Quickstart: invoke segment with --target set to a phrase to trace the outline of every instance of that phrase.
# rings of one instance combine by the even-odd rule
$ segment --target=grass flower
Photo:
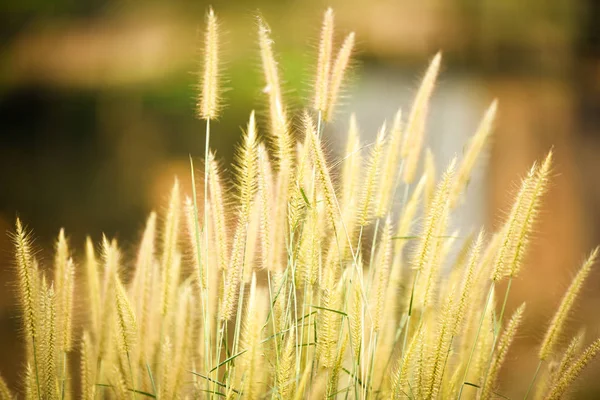
[[[16,285],[26,354],[21,391],[11,391],[0,377],[0,400],[14,399],[17,394],[28,399],[188,398],[293,399],[334,398],[343,399],[386,398],[436,399],[504,397],[505,386],[497,380],[524,314],[522,306],[506,321],[503,314],[509,291],[497,302],[497,284],[505,278],[510,282],[519,274],[550,180],[552,151],[524,177],[503,226],[487,235],[449,232],[449,224],[492,131],[497,102],[488,108],[460,163],[454,158],[436,182],[436,163],[430,150],[422,157],[428,111],[441,63],[441,54],[433,56],[406,120],[398,110],[388,131],[384,123],[374,142],[362,147],[356,116],[350,116],[346,146],[339,161],[328,157],[323,138],[336,108],[354,47],[355,33],[348,34],[335,55],[333,10],[324,12],[312,102],[296,114],[285,106],[281,88],[284,74],[276,60],[270,29],[264,21],[258,20],[258,41],[268,107],[268,127],[261,136],[252,111],[228,181],[210,144],[210,121],[220,116],[218,20],[211,8],[207,14],[203,71],[196,115],[206,121],[203,204],[199,205],[192,162],[192,193],[185,193],[176,179],[165,214],[150,213],[137,252],[121,251],[116,241],[103,237],[97,246],[88,238],[80,261],[62,229],[56,242],[52,273],[35,259],[32,237],[18,218],[13,235]],[[550,324],[539,351],[539,363],[529,390],[540,376],[536,397],[560,399],[600,350],[598,339],[582,351],[583,335],[576,336],[563,352],[558,345],[576,300],[597,256],[595,249],[577,274]],[[86,316],[80,321],[73,318],[75,286],[82,297],[75,302]],[[84,283],[77,282],[75,271],[79,264],[85,272]]]

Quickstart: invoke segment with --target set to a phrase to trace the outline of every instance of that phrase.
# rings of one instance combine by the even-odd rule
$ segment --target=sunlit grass
[[[197,115],[207,124],[203,171],[197,171],[191,161],[192,193],[184,197],[176,180],[165,215],[150,214],[135,260],[124,259],[116,241],[105,237],[96,248],[88,239],[84,260],[74,260],[62,230],[57,241],[53,277],[39,269],[30,235],[18,219],[14,235],[16,275],[27,357],[21,392],[26,399],[109,398],[245,398],[249,399],[352,398],[480,398],[505,397],[497,379],[511,344],[527,312],[524,304],[510,316],[505,314],[511,283],[519,274],[548,185],[552,164],[552,152],[526,174],[501,227],[495,232],[449,232],[448,225],[491,134],[498,103],[492,102],[462,158],[453,158],[436,183],[433,157],[422,155],[428,110],[442,58],[435,54],[409,111],[397,114],[391,126],[382,125],[374,143],[362,148],[355,118],[350,119],[346,153],[339,161],[327,159],[321,139],[334,115],[355,41],[353,32],[336,48],[333,10],[325,11],[311,106],[297,114],[285,107],[274,47],[267,24],[259,19],[257,35],[264,72],[267,123],[257,119],[252,111],[233,167],[233,182],[225,181],[217,158],[210,149],[211,121],[221,116],[217,16],[211,9],[207,17],[205,60],[201,76]],[[563,326],[597,256],[596,249],[585,261],[548,328],[526,396],[561,398],[582,370],[600,351],[599,340],[582,350],[582,334],[563,349]],[[72,322],[74,285],[82,286],[87,299],[78,300],[87,315],[81,335]],[[74,392],[72,353],[79,354],[79,392]],[[14,397],[0,378],[0,400]],[[75,282],[75,269],[85,270],[85,279]],[[341,163],[340,177],[332,175],[332,164]],[[203,190],[196,191],[196,179],[203,179]],[[500,282],[508,282],[506,291],[498,293]],[[423,163],[424,174],[416,175]]]

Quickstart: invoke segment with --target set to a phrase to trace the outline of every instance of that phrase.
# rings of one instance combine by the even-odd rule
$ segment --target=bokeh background
[[[257,49],[255,16],[259,13],[270,23],[286,87],[286,101],[297,111],[308,102],[319,26],[324,8],[333,6],[338,36],[355,30],[358,40],[357,62],[347,91],[348,99],[327,134],[333,156],[341,145],[349,111],[356,112],[365,138],[374,137],[378,125],[400,106],[407,109],[426,64],[439,49],[443,51],[443,68],[430,116],[428,145],[437,156],[439,170],[450,157],[460,152],[492,98],[499,98],[499,112],[493,142],[469,189],[467,204],[461,209],[458,223],[464,233],[484,223],[492,231],[502,216],[516,182],[533,162],[553,147],[556,154],[555,174],[524,272],[513,287],[511,308],[523,301],[528,301],[528,322],[509,357],[511,362],[502,379],[529,381],[535,367],[535,345],[541,338],[546,324],[584,255],[600,240],[600,60],[600,3],[596,0],[392,0],[222,1],[211,3],[223,23],[227,86],[224,114],[214,127],[211,143],[226,166],[231,160],[233,147],[251,109],[264,109],[261,73]],[[193,117],[202,28],[207,1],[109,0],[7,0],[0,2],[0,232],[10,231],[17,215],[34,229],[39,256],[50,265],[53,242],[60,228],[64,226],[77,256],[81,256],[86,234],[98,241],[103,233],[119,239],[126,252],[132,253],[149,210],[162,210],[175,175],[189,189],[189,155],[200,156],[204,148],[204,125]],[[23,346],[17,333],[19,322],[15,306],[10,241],[4,233],[0,234],[0,372],[13,387],[20,376]],[[586,325],[588,339],[600,335],[600,274],[597,270],[590,279],[571,323],[573,332]],[[589,379],[578,388],[580,398],[600,396],[600,381]],[[586,372],[587,379],[600,372],[598,368]]]

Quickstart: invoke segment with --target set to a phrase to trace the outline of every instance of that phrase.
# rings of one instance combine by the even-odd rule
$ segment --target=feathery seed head
[[[352,200],[356,195],[356,190],[359,186],[361,161],[361,157],[359,153],[360,146],[358,126],[356,119],[356,115],[352,112],[350,119],[347,139],[345,153],[342,166],[342,178],[341,187],[342,195],[341,202],[342,208],[349,206]]]
[[[13,400],[14,398],[13,394],[10,391],[4,379],[0,376],[0,399],[5,400]]]
[[[39,280],[37,270],[37,265],[33,257],[31,245],[31,239],[29,235],[26,231],[19,218],[16,219],[16,231],[13,236],[13,240],[15,248],[15,257],[18,279],[18,290],[20,307],[23,314],[23,322],[27,339],[28,357],[32,357],[35,350],[32,344],[36,337],[39,322],[37,316],[37,300],[39,296]]]
[[[333,9],[329,8],[325,11],[322,27],[318,54],[317,69],[317,73],[315,83],[315,96],[313,106],[314,109],[323,113],[327,110],[330,82],[331,60],[333,43],[334,23]]]
[[[186,196],[184,202],[184,210],[186,222],[188,241],[191,250],[192,262],[196,277],[196,281],[200,288],[205,289],[206,287],[206,275],[202,269],[203,267],[200,261],[201,254],[204,250],[201,249],[200,239],[197,235],[196,226],[197,222],[196,220],[197,216],[194,207],[193,200],[188,196]],[[208,213],[208,210],[204,211]]]
[[[215,240],[218,251],[217,254],[218,265],[220,270],[226,269],[228,254],[228,230],[225,220],[226,212],[225,201],[219,167],[214,155],[211,151],[209,154],[209,175],[210,205],[212,210],[213,222],[215,233]]]
[[[572,366],[576,356],[580,352],[582,347],[585,334],[585,330],[582,330],[573,338],[567,347],[562,358],[554,375],[555,381],[561,378],[568,369]]]
[[[547,331],[543,341],[540,347],[539,356],[540,360],[546,360],[553,352],[562,332],[566,321],[581,289],[584,283],[597,259],[600,248],[596,247],[591,253],[582,266],[578,273],[573,280],[553,318]]]
[[[58,351],[59,347],[57,341],[57,335],[63,332],[57,331],[56,320],[56,307],[55,294],[53,286],[48,287],[45,279],[42,279],[42,288],[41,293],[43,305],[43,332],[44,336],[42,340],[43,344],[42,349],[42,360],[44,364],[43,373],[42,390],[49,399],[58,399],[57,393],[58,393],[56,362],[58,358]]]
[[[238,179],[238,220],[236,230],[234,234],[230,262],[226,272],[226,279],[224,285],[224,293],[221,300],[221,317],[223,321],[231,319],[236,311],[236,301],[238,297],[238,289],[243,272],[243,265],[246,258],[244,249],[247,242],[251,243],[249,239],[255,232],[250,232],[249,226],[256,192],[258,176],[258,144],[256,138],[256,127],[254,110],[250,116],[247,131],[245,132],[243,146],[238,153],[236,166]]]
[[[323,191],[326,209],[331,223],[335,226],[338,213],[337,202],[332,181],[322,149],[320,140],[315,129],[313,121],[306,109],[303,114],[303,121],[305,132],[307,145],[309,145],[313,162],[316,168],[317,179]]]
[[[426,72],[405,125],[398,110],[388,135],[384,124],[363,165],[356,116],[352,114],[338,187],[330,175],[339,165],[328,163],[321,138],[325,121],[332,119],[354,46],[355,34],[348,35],[339,49],[333,49],[333,12],[328,8],[323,20],[312,111],[302,113],[304,143],[295,143],[284,100],[268,24],[258,19],[258,39],[270,119],[266,137],[273,153],[259,139],[254,110],[251,114],[234,162],[235,189],[230,197],[214,154],[206,148],[204,218],[200,221],[195,201],[187,197],[182,210],[180,187],[176,180],[161,230],[155,213],[150,213],[127,288],[121,279],[120,269],[128,270],[115,241],[102,237],[102,257],[97,260],[91,240],[86,241],[87,302],[90,324],[84,330],[81,346],[81,399],[93,399],[98,383],[104,381],[118,399],[153,392],[156,397],[186,399],[205,389],[227,397],[292,399],[342,396],[429,399],[459,397],[468,381],[478,386],[477,397],[485,399],[497,392],[496,380],[523,315],[523,305],[512,316],[501,335],[496,312],[496,281],[518,273],[550,174],[552,152],[525,177],[504,224],[484,249],[484,233],[463,242],[458,257],[449,258],[457,234],[447,236],[450,216],[491,133],[497,104],[491,103],[456,170],[454,159],[437,184],[433,154],[427,149],[420,181],[412,186],[420,161],[428,109],[442,57],[437,53]],[[26,399],[72,399],[70,372],[74,267],[64,230],[60,231],[56,244],[54,282],[37,265],[29,236],[18,218],[13,239],[27,354],[27,370],[23,386]],[[544,382],[537,395],[560,399],[584,367],[600,352],[600,339],[581,352],[582,334],[573,339],[560,358],[556,351],[568,315],[600,251],[596,248],[585,261],[558,308],[539,351],[540,364],[553,363],[541,371]],[[195,113],[209,124],[219,112],[218,42],[217,19],[211,8],[207,14],[204,66]],[[186,250],[194,254],[193,262],[182,263],[180,214],[184,212],[187,224]],[[401,180],[405,185],[406,205],[392,207]],[[0,377],[0,399],[14,398]],[[416,233],[413,228],[422,207],[423,222]],[[194,271],[201,285],[194,286]],[[407,261],[405,248],[411,246]]]
[[[545,398],[548,400],[555,400],[563,398],[563,395],[569,387],[578,377],[583,370],[600,352],[600,338],[598,338],[584,350],[580,357],[576,359],[563,375],[559,379],[551,389]]]
[[[84,400],[93,400],[95,396],[95,389],[96,385],[94,380],[95,376],[95,360],[92,343],[90,335],[87,331],[84,331],[81,343],[81,360],[80,364],[81,384],[81,398]]]
[[[242,222],[246,223],[250,217],[251,208],[256,190],[258,168],[257,165],[257,138],[255,114],[252,110],[243,141],[242,147],[238,153],[236,166],[238,179],[240,216]]]
[[[376,141],[372,149],[363,189],[362,197],[358,209],[358,222],[359,226],[365,226],[373,216],[376,210],[376,203],[377,199],[374,198],[377,193],[377,186],[379,179],[381,167],[381,161],[386,134],[386,125],[384,122],[378,133]]]
[[[403,179],[405,183],[412,183],[414,179],[417,167],[425,132],[425,126],[429,103],[436,81],[441,61],[441,53],[437,53],[430,64],[419,89],[415,97],[406,127],[406,132],[404,142],[402,149],[402,156],[405,160]]]
[[[486,112],[475,134],[471,140],[469,147],[458,170],[454,187],[451,193],[451,207],[455,207],[461,193],[467,185],[471,176],[472,171],[475,164],[487,142],[492,132],[493,123],[495,119],[497,108],[497,100],[494,100]]]
[[[436,171],[434,155],[429,147],[426,150],[424,166],[425,172],[426,177],[427,177],[424,197],[426,206],[428,205],[432,198],[435,191],[436,183]]]
[[[66,265],[64,286],[60,294],[60,309],[58,310],[60,313],[60,326],[62,338],[62,347],[63,351],[70,351],[72,347],[72,330],[73,308],[73,304],[75,280],[75,266],[72,258],[69,258]]]
[[[241,346],[246,352],[241,357],[240,363],[244,372],[244,379],[243,390],[245,398],[254,399],[258,399],[261,393],[260,390],[262,386],[263,382],[262,376],[264,371],[261,348],[261,329],[264,322],[265,309],[264,304],[264,297],[257,287],[256,276],[253,272],[250,287],[250,293],[241,334],[240,339]]]
[[[399,168],[400,153],[402,144],[402,113],[400,108],[395,114],[392,127],[390,133],[386,153],[383,162],[380,181],[378,199],[379,199],[376,214],[377,217],[382,217],[389,211],[397,185],[397,175]]]
[[[515,277],[520,269],[533,227],[539,213],[541,199],[547,190],[553,154],[551,150],[540,167],[534,165],[522,182],[521,187],[515,199],[513,206],[506,222],[502,229],[502,242],[498,250],[492,278],[495,282],[505,276]]]
[[[179,184],[177,178],[171,192],[171,196],[163,233],[162,266],[162,304],[161,308],[163,316],[167,314],[171,305],[175,282],[178,277],[178,272],[176,268],[178,250],[177,249],[180,221],[181,206]]]
[[[281,90],[278,71],[278,65],[274,57],[272,47],[273,41],[270,36],[271,32],[269,28],[262,18],[258,17],[258,22],[259,44],[261,57],[266,84],[265,88],[263,91],[269,95],[272,109],[270,111],[272,112],[271,117],[275,117],[275,119],[272,123],[276,122],[280,117],[282,111],[281,106]]]
[[[351,294],[351,312],[349,316],[351,345],[354,359],[358,360],[360,355],[362,344],[364,320],[364,306],[362,294],[361,282],[360,277],[356,276],[352,279]]]
[[[295,392],[296,382],[294,374],[296,365],[296,354],[295,350],[296,344],[296,339],[294,331],[293,329],[286,339],[281,360],[276,371],[277,390],[281,399],[290,399],[293,393]]]
[[[340,95],[340,90],[342,87],[344,78],[352,53],[355,41],[355,35],[353,31],[345,39],[333,65],[333,68],[331,72],[331,78],[327,106],[327,110],[324,117],[325,121],[330,121],[333,117],[336,104]]]
[[[514,313],[499,341],[498,346],[493,357],[486,379],[483,385],[483,390],[481,396],[482,399],[490,399],[495,388],[495,383],[501,367],[505,359],[511,344],[521,323],[526,304],[524,302]]]
[[[145,229],[143,234],[138,253],[136,263],[135,273],[131,287],[131,291],[135,304],[137,313],[140,317],[142,331],[144,331],[145,326],[149,312],[152,280],[153,265],[155,261],[155,247],[156,225],[156,213],[152,212],[147,220]]]
[[[65,235],[64,228],[60,228],[58,239],[56,243],[55,258],[55,265],[57,269],[62,269],[66,263],[69,257],[69,253],[67,241]]]
[[[399,220],[397,225],[396,236],[400,238],[406,237],[410,233],[421,198],[424,189],[427,181],[426,175],[423,175],[417,184],[410,198],[399,217]],[[395,253],[400,254],[405,242],[404,240],[398,240],[397,243]]]
[[[260,205],[260,230],[261,250],[262,268],[272,268],[276,266],[269,264],[271,252],[275,250],[271,248],[272,240],[272,234],[271,213],[274,207],[273,201],[272,174],[271,167],[268,158],[267,151],[262,143],[258,148],[258,190]]]
[[[120,338],[119,344],[124,352],[131,353],[133,345],[135,344],[137,328],[136,317],[124,287],[119,278],[115,273],[116,298],[115,296],[117,315],[118,327]]]
[[[86,239],[86,260],[85,264],[87,283],[87,292],[89,297],[90,317],[92,325],[92,331],[95,338],[97,336],[100,323],[99,319],[101,311],[100,310],[101,304],[100,277],[98,267],[98,262],[96,258],[93,244],[89,236]]]
[[[71,332],[72,306],[74,286],[74,265],[69,253],[68,245],[65,236],[64,229],[60,229],[59,236],[56,245],[54,279],[54,284],[56,288],[57,306],[57,330],[61,335],[60,344],[62,351],[68,351],[71,347]]]
[[[218,26],[217,18],[212,8],[210,8],[207,14],[205,35],[204,40],[204,66],[202,78],[200,97],[198,103],[198,116],[202,119],[209,120],[217,118],[220,107],[219,100],[219,49]]]
[[[374,283],[374,310],[372,314],[373,316],[373,332],[379,332],[381,328],[381,323],[383,319],[384,303],[389,277],[389,272],[392,250],[392,228],[391,219],[388,215],[386,219],[382,234],[382,238],[378,250],[376,266],[376,280]]]
[[[264,21],[258,17],[259,33],[259,44],[261,57],[266,85],[264,92],[268,94],[269,102],[270,128],[274,140],[274,144],[277,161],[280,164],[288,162],[293,154],[293,145],[289,130],[287,118],[283,103],[277,63],[274,56],[272,46],[273,42],[270,37],[270,30]]]
[[[484,232],[482,229],[477,238],[471,247],[466,269],[463,279],[461,292],[459,301],[455,310],[454,323],[452,327],[453,336],[459,334],[460,327],[466,314],[466,311],[469,305],[468,302],[472,299],[471,295],[473,290],[473,285],[475,277],[475,269],[478,264],[483,243],[484,236]]]
[[[436,243],[439,243],[439,236],[443,235],[447,223],[448,195],[454,174],[456,159],[453,158],[437,187],[431,203],[426,209],[426,218],[421,238],[415,254],[417,256],[414,267],[418,270],[420,270],[428,265],[432,262],[436,247]]]

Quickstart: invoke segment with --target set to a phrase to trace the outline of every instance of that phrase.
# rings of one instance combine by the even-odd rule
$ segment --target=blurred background
[[[335,8],[337,37],[355,30],[358,41],[357,63],[347,92],[348,98],[326,136],[333,154],[342,146],[349,112],[355,111],[365,138],[373,138],[383,119],[390,121],[399,106],[407,110],[427,63],[438,50],[443,50],[443,68],[429,119],[427,146],[437,155],[438,173],[453,155],[460,154],[467,138],[474,132],[480,117],[494,98],[499,98],[499,113],[491,150],[476,174],[458,220],[463,233],[483,224],[491,231],[498,225],[517,181],[531,165],[553,147],[556,153],[555,175],[523,274],[513,287],[511,308],[527,300],[528,324],[508,357],[514,362],[504,373],[505,380],[530,379],[536,363],[533,357],[546,324],[584,255],[600,240],[600,186],[596,178],[600,170],[600,3],[596,0],[419,0],[312,0],[220,1],[212,4],[223,24],[227,87],[223,117],[213,126],[211,144],[227,167],[250,109],[264,109],[255,17],[259,12],[271,25],[287,93],[286,100],[293,110],[300,110],[309,98],[320,21],[325,7]],[[175,175],[189,189],[189,155],[201,157],[204,147],[204,124],[194,118],[199,49],[205,12],[209,4],[203,1],[41,0],[7,0],[0,3],[0,232],[9,232],[18,215],[34,230],[40,257],[50,263],[53,240],[64,226],[77,256],[81,256],[86,234],[98,241],[103,233],[117,238],[131,255],[149,210],[162,210]],[[22,369],[22,346],[12,284],[11,251],[8,235],[0,234],[0,373],[14,386]],[[589,340],[600,335],[600,274],[597,270],[589,281],[571,325],[571,333],[586,325]],[[600,382],[588,379],[579,389],[582,398],[600,396]]]

